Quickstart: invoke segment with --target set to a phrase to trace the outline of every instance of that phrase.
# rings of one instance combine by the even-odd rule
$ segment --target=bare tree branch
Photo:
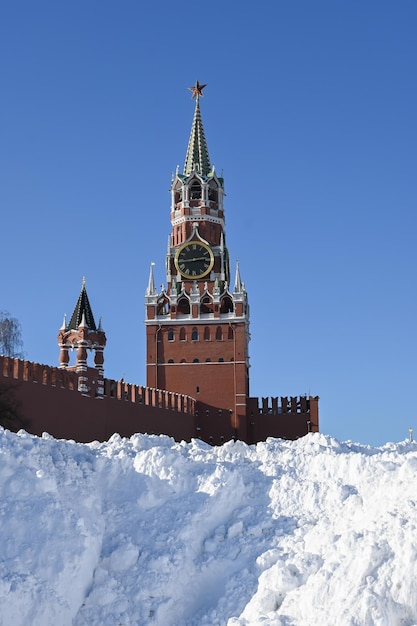
[[[23,349],[23,343],[21,335],[21,327],[20,322],[6,311],[0,311],[0,354],[7,356],[18,358],[24,358]]]

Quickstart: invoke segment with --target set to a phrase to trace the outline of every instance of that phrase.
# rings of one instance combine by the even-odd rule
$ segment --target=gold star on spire
[[[194,86],[188,88],[192,93],[192,98],[199,97],[199,96],[204,97],[203,90],[207,85],[206,84],[202,85],[200,84],[198,80],[197,80]]]

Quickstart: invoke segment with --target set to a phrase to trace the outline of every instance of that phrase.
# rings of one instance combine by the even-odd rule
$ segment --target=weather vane
[[[202,85],[200,84],[198,80],[196,80],[196,82],[194,86],[188,88],[192,93],[192,98],[197,98],[197,100],[200,96],[202,97],[204,96],[203,91],[203,89],[207,86],[206,84]]]

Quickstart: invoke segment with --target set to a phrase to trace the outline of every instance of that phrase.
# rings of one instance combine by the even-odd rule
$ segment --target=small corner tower
[[[249,393],[249,311],[247,295],[241,278],[238,264],[231,284],[229,253],[226,244],[224,208],[224,181],[211,164],[202,121],[199,101],[205,86],[198,82],[190,89],[195,100],[195,109],[183,172],[177,170],[171,185],[171,228],[166,257],[166,283],[158,294],[155,286],[152,263],[145,297],[147,344],[147,386],[189,395],[197,399],[196,436],[213,443],[219,443],[232,438],[247,439],[247,401]]]
[[[59,363],[59,368],[74,371],[78,374],[78,390],[85,395],[94,395],[99,398],[103,397],[104,381],[104,348],[106,344],[106,336],[101,326],[101,318],[97,328],[94,318],[85,286],[85,279],[83,278],[81,291],[69,323],[67,324],[65,315],[63,324],[59,331],[58,338],[58,344],[60,348]],[[76,364],[69,367],[69,349],[76,350]],[[87,360],[88,352],[94,350],[94,368],[88,366]],[[92,384],[96,388],[93,394]]]

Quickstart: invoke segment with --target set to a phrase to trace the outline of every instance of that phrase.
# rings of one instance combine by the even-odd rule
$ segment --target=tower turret
[[[104,358],[104,348],[106,344],[106,336],[101,324],[101,319],[97,328],[85,286],[85,278],[83,278],[81,291],[68,325],[65,317],[58,335],[58,344],[60,348],[59,365],[60,369],[69,369],[78,373],[78,390],[87,395],[91,395],[92,385],[96,386],[94,395],[101,398],[103,394]],[[76,350],[76,362],[74,366],[69,366],[69,350]],[[88,351],[94,351],[94,368],[88,366]]]

